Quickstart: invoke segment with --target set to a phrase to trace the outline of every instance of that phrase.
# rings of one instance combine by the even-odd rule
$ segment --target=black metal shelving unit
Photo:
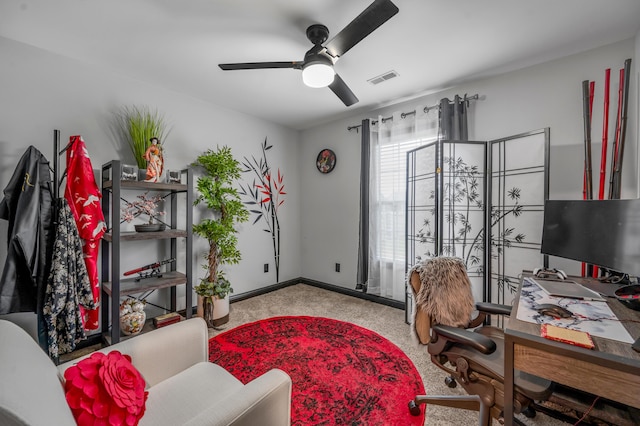
[[[192,188],[193,176],[191,169],[181,170],[181,183],[154,183],[150,182],[121,180],[122,165],[119,160],[114,160],[102,165],[102,206],[107,229],[102,241],[102,334],[108,345],[120,342],[119,306],[121,297],[150,291],[163,288],[170,288],[170,305],[166,310],[174,313],[177,309],[177,286],[185,284],[186,308],[185,317],[190,319],[192,310],[192,252],[193,192]],[[121,232],[121,202],[125,191],[152,191],[166,195],[170,202],[169,226],[166,230],[155,232]],[[169,263],[169,270],[160,276],[138,280],[134,278],[121,278],[122,272],[120,267],[121,253],[121,246],[129,241],[156,241],[169,240],[171,257],[173,261]],[[186,239],[184,272],[178,271],[176,258],[178,249],[177,241],[180,237]],[[178,194],[186,194],[184,205],[184,229],[178,229],[179,206]]]

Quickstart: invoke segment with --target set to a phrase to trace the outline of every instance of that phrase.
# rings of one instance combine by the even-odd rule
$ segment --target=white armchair
[[[224,369],[208,361],[208,331],[203,319],[195,318],[159,329],[102,349],[104,353],[116,350],[131,356],[133,364],[146,381],[149,393],[145,413],[139,425],[264,425],[273,426],[290,425],[291,378],[281,370],[274,369],[244,385]],[[76,425],[66,401],[62,381],[64,371],[82,358],[71,361],[56,367],[31,336],[10,321],[0,321],[0,425]]]

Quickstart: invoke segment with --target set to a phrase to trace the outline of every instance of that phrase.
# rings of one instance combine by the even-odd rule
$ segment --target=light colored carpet
[[[447,395],[466,394],[462,388],[450,389],[444,383],[446,373],[432,364],[425,347],[418,344],[411,336],[409,325],[405,324],[403,310],[398,309],[304,284],[299,284],[231,304],[230,321],[222,327],[227,330],[239,325],[275,316],[302,315],[317,316],[350,322],[372,330],[385,337],[402,349],[413,362],[420,373],[428,395]],[[427,409],[425,426],[478,425],[477,412],[430,405]],[[518,418],[527,425],[543,426],[562,425],[567,424],[539,413],[534,419]],[[209,329],[210,337],[223,332]],[[493,425],[499,425],[496,420]]]

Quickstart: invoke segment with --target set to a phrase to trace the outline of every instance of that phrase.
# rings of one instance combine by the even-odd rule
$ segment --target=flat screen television
[[[631,200],[547,200],[545,204],[541,252],[545,254],[592,264],[609,270],[614,273],[640,276],[640,199]]]

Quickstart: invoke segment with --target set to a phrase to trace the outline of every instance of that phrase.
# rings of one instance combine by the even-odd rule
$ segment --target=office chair
[[[502,328],[483,325],[488,315],[510,315],[510,306],[474,302],[471,285],[462,259],[451,257],[434,257],[415,266],[407,273],[414,299],[413,330],[420,343],[427,346],[432,362],[449,374],[445,382],[451,389],[459,383],[469,395],[455,396],[417,396],[408,404],[412,415],[420,415],[420,404],[432,404],[479,411],[479,426],[490,426],[492,417],[502,421],[504,403],[504,336]],[[533,418],[536,412],[529,407],[534,401],[547,399],[551,393],[552,382],[515,370],[515,383],[514,412]]]

